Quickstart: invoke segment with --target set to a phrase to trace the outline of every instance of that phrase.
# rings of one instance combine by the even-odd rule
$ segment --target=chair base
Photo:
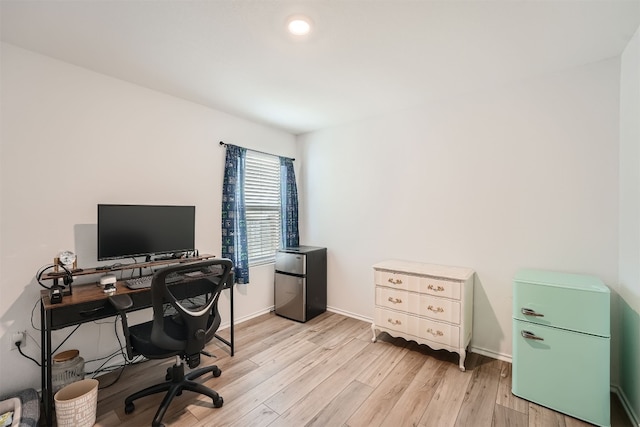
[[[215,409],[223,406],[223,398],[215,391],[199,383],[192,381],[205,374],[211,372],[214,377],[219,377],[222,371],[215,365],[197,369],[185,375],[184,370],[184,364],[178,363],[167,369],[166,382],[150,386],[131,395],[125,399],[125,413],[130,415],[135,409],[134,400],[147,396],[159,393],[167,392],[159,407],[154,417],[152,424],[153,427],[163,427],[161,421],[174,397],[181,395],[183,390],[190,391],[211,397]]]

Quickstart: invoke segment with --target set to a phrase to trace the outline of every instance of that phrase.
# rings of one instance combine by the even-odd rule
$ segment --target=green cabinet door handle
[[[522,338],[534,340],[544,341],[544,339],[535,335],[534,333],[527,331],[523,331],[525,330],[521,331]]]
[[[540,313],[538,313],[534,310],[527,308],[522,308],[521,311],[522,314],[528,316],[540,317],[544,317],[544,315]]]

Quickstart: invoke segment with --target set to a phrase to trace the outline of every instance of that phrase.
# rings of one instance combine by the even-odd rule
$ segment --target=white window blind
[[[280,164],[279,157],[248,150],[246,155],[245,176],[245,197],[249,265],[259,265],[274,262],[276,253],[280,243]]]

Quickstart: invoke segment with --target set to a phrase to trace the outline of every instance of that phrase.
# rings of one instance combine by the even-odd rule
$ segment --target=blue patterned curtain
[[[236,146],[227,144],[222,199],[222,257],[231,259],[234,265],[235,283],[244,284],[249,282],[248,253],[246,222],[246,214],[244,192],[245,169],[246,149]]]
[[[293,164],[293,160],[289,158],[280,157],[281,193],[281,247],[295,247],[299,246],[298,213],[298,198],[297,189]]]

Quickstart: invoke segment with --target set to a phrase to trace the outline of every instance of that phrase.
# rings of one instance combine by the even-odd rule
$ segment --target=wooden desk
[[[41,291],[40,303],[41,319],[42,396],[44,417],[47,426],[51,426],[53,422],[52,345],[51,331],[111,317],[118,314],[108,299],[109,295],[105,294],[100,286],[94,283],[74,287],[72,295],[65,295],[62,302],[57,304],[51,304],[48,290]],[[171,285],[172,290],[179,299],[191,298],[202,294],[207,281],[218,276],[210,275],[193,278],[187,278]],[[116,294],[128,294],[132,298],[134,305],[129,311],[135,311],[151,307],[151,295],[150,288],[134,290],[128,289],[124,281],[118,281]],[[230,340],[228,341],[216,334],[215,337],[230,347],[230,355],[234,355],[233,275],[231,272],[224,289],[230,289]],[[157,261],[149,263],[135,264],[129,264],[126,268],[130,269],[145,268],[151,266],[164,266],[177,263],[198,261],[212,256],[206,256],[198,259]],[[77,275],[97,274],[95,269],[86,269]],[[42,277],[46,279],[54,279],[59,277],[54,274],[50,277]],[[97,271],[104,274],[109,271]]]

